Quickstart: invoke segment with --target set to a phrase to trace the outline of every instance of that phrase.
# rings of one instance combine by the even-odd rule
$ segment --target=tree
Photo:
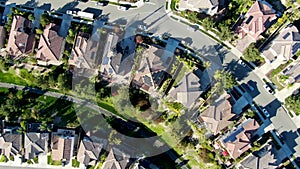
[[[254,43],[253,43],[249,45],[246,49],[243,54],[244,54],[244,59],[247,61],[252,62],[261,61],[263,59],[260,55],[260,54],[259,50],[255,47]]]
[[[237,85],[237,83],[235,79],[232,74],[226,71],[222,70],[223,71],[217,70],[214,75],[214,77],[217,82],[218,87],[223,88],[226,90],[230,89],[231,88],[236,85]]]
[[[300,94],[296,94],[298,95],[292,95],[287,98],[286,98],[285,102],[287,106],[287,108],[293,110],[296,114],[300,114]]]
[[[50,23],[51,22],[50,17],[50,16],[46,14],[42,14],[40,17],[40,23],[42,26],[43,27],[44,27]]]
[[[228,40],[232,38],[233,37],[233,33],[230,29],[229,27],[224,24],[220,24],[219,27],[220,31],[219,32],[219,36],[221,40]]]
[[[39,29],[34,30],[37,32],[35,33],[40,35],[43,34],[43,30]]]
[[[73,44],[74,43],[75,35],[75,31],[73,29],[69,29],[69,33],[67,37],[66,38],[66,42],[70,44]]]
[[[215,25],[215,24],[213,20],[209,18],[206,18],[202,20],[202,26],[203,26],[205,30],[211,30]]]
[[[31,13],[28,15],[28,19],[31,21],[33,21],[35,18],[33,14]]]
[[[97,31],[102,34],[107,34],[107,32],[104,28],[100,27],[102,28],[98,28]]]
[[[209,61],[207,61],[203,63],[203,65],[205,68],[209,68],[211,66],[211,62]]]

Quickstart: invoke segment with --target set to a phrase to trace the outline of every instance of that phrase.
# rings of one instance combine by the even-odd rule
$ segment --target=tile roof
[[[7,49],[10,55],[14,56],[18,56],[24,54],[28,54],[32,52],[34,48],[35,36],[36,35],[32,33],[31,26],[31,21],[23,17],[18,15],[14,15],[13,18],[11,29],[8,41]]]
[[[222,99],[222,100],[215,104],[210,106],[204,111],[201,113],[199,117],[200,121],[204,121],[209,129],[210,130],[215,134],[216,134],[227,127],[229,125],[233,123],[232,119],[235,115],[236,114],[232,113],[232,107],[230,103],[227,99]]]
[[[291,24],[281,30],[279,34],[272,41],[263,51],[262,53],[270,62],[277,58],[281,60],[285,60],[287,61],[293,57],[297,52],[300,48],[300,35],[299,31],[296,26],[295,26]]]
[[[239,35],[243,39],[247,34],[256,40],[258,40],[260,35],[270,26],[272,21],[274,21],[277,17],[276,11],[274,10],[270,4],[265,1],[261,0],[257,0],[251,7],[248,11],[245,16],[245,19],[241,25],[237,27],[236,31]]]
[[[188,72],[190,73],[185,74],[183,78],[179,81],[178,85],[169,93],[174,99],[180,102],[186,107],[188,108],[199,98],[203,91],[202,91],[201,87],[200,80],[193,72]]]
[[[13,134],[7,133],[0,137],[0,148],[2,152],[6,157],[15,156],[20,153],[21,149],[22,141],[22,135],[20,134]]]
[[[25,139],[24,143],[25,153],[25,158],[28,159],[32,159],[40,154],[45,154],[48,152],[48,148],[49,134],[47,133],[26,133],[24,139]]]
[[[105,162],[103,164],[102,169],[113,169],[111,168],[120,169],[127,169],[130,164],[131,163],[130,158],[128,155],[116,148],[111,148],[111,149],[107,157]]]
[[[49,61],[53,61],[51,62],[56,63],[60,62],[63,51],[64,50],[65,40],[64,38],[59,36],[58,33],[60,26],[53,23],[49,23],[44,30],[43,34],[40,37],[40,39],[38,49],[36,56],[39,59],[47,62]]]
[[[5,30],[4,26],[0,26],[0,48],[3,48],[5,43],[6,37],[6,28]]]
[[[103,144],[96,142],[87,137],[84,137],[80,144],[77,156],[77,160],[81,163],[87,166],[88,165],[92,165],[92,166],[96,165],[96,164],[99,159],[100,153],[103,147]]]
[[[253,119],[248,119],[248,120],[241,124],[238,128],[227,135],[222,139],[222,143],[224,147],[225,148],[226,148],[228,152],[234,160],[235,159],[239,157],[239,156],[251,148],[251,144],[250,140],[253,135],[255,132],[260,126],[257,121],[256,121]]]
[[[77,136],[71,131],[73,130],[63,130],[62,132],[52,133],[52,140],[51,138],[52,144],[51,143],[52,153],[52,159],[58,161],[63,160],[70,161],[73,155],[75,140]],[[65,133],[68,132],[70,133]]]

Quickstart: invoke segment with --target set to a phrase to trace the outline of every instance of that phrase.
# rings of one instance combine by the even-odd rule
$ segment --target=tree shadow
[[[56,12],[65,13],[66,13],[67,10],[73,9],[80,3],[76,1],[72,1],[74,2],[70,2],[66,4],[62,7],[57,9]]]
[[[29,0],[31,1],[26,1],[28,2],[24,3],[24,6],[30,7],[34,8],[37,7],[37,6],[39,2],[38,2],[34,0]]]

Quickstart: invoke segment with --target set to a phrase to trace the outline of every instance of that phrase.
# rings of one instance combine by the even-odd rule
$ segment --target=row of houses
[[[41,123],[29,123],[27,126],[27,132],[23,134],[17,132],[18,127],[5,127],[0,137],[0,150],[1,154],[6,156],[7,158],[14,157],[14,159],[21,158],[22,162],[35,159],[36,158],[39,164],[45,165],[49,164],[49,160],[61,162],[62,165],[72,165],[72,160],[75,159],[79,162],[81,166],[86,167],[99,165],[101,155],[105,155],[105,161],[103,161],[102,169],[121,168],[127,168],[131,165],[133,165],[133,160],[128,153],[126,153],[115,147],[108,147],[107,140],[95,136],[85,135],[81,137],[74,129],[54,129],[56,131],[50,132],[41,131]],[[53,125],[48,126],[51,127],[53,129]]]

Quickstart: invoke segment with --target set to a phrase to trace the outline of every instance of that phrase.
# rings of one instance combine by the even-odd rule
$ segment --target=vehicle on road
[[[265,109],[262,110],[264,114],[268,119],[270,116],[269,112]]]
[[[105,3],[101,2],[96,2],[95,5],[98,6],[105,6]]]
[[[127,9],[127,7],[125,6],[119,6],[118,9],[124,11],[128,10]]]
[[[274,94],[275,93],[273,89],[271,89],[267,84],[265,85],[264,86],[264,87],[269,93]]]
[[[242,60],[238,60],[238,64],[242,65],[240,66],[246,67],[247,66],[245,62]]]

